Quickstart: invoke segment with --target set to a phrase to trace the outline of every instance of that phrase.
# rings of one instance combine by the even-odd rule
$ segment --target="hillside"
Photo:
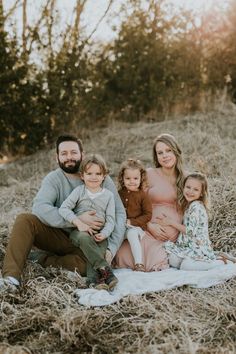
[[[0,335],[0,352],[6,352],[4,348],[11,346],[7,353],[153,353],[234,353],[236,344],[236,302],[235,297],[236,279],[210,289],[195,289],[186,287],[168,291],[140,296],[129,296],[118,304],[98,309],[87,309],[79,305],[73,297],[73,290],[79,286],[83,286],[81,279],[64,271],[53,269],[42,269],[39,265],[28,262],[24,275],[24,284],[20,297],[1,297],[1,314]],[[128,157],[139,157],[147,167],[152,165],[152,142],[157,135],[164,132],[173,133],[182,147],[186,169],[191,170],[200,170],[208,175],[210,184],[212,207],[210,226],[210,236],[215,248],[224,250],[236,255],[236,189],[235,185],[236,165],[235,151],[236,131],[236,107],[229,104],[209,112],[170,119],[160,122],[127,124],[118,122],[114,122],[104,129],[96,129],[82,133],[86,152],[98,152],[104,156],[110,169],[112,178],[116,176],[121,161]],[[56,166],[54,150],[40,152],[8,165],[0,171],[0,206],[1,210],[0,221],[0,254],[1,266],[9,233],[15,218],[21,212],[30,211],[32,200],[44,175]]]

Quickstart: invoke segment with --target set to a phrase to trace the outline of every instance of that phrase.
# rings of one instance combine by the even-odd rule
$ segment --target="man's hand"
[[[94,238],[96,242],[101,242],[107,237],[101,233],[98,233],[94,235]]]
[[[77,218],[75,218],[72,223],[77,227],[79,231],[83,231],[87,232],[91,235],[93,235],[93,231],[91,227],[84,223],[80,220]]]
[[[96,211],[94,210],[90,211],[85,212],[79,216],[79,218],[83,223],[88,225],[94,232],[98,231],[102,228],[104,224],[104,220],[96,216]]]

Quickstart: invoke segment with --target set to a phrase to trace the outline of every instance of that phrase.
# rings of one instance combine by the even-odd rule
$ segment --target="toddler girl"
[[[182,208],[184,212],[183,224],[179,224],[164,215],[161,219],[162,224],[175,227],[180,233],[176,242],[167,241],[165,244],[165,248],[169,256],[169,262],[172,267],[178,268],[184,270],[208,270],[228,262],[225,259],[232,259],[232,257],[225,254],[217,257],[211,245],[208,232],[208,218],[207,214],[208,202],[208,185],[206,176],[201,173],[196,172],[190,174],[185,178],[184,182],[182,203]]]
[[[147,186],[147,178],[146,171],[139,160],[129,159],[122,163],[118,177],[118,185],[119,183],[118,191],[127,213],[127,220],[125,237],[126,237],[130,245],[135,265],[134,270],[139,271],[145,271],[142,258],[142,251],[140,242],[147,228],[147,223],[151,220],[152,214],[152,206],[148,196],[144,190]]]
[[[87,259],[87,282],[89,286],[93,286],[98,289],[106,289],[112,290],[117,283],[117,279],[114,275],[110,267],[104,258],[107,246],[107,239],[113,231],[115,224],[115,205],[113,193],[102,186],[102,183],[107,173],[107,168],[105,163],[100,155],[95,154],[85,157],[82,161],[80,167],[80,176],[84,183],[73,190],[66,200],[62,204],[59,210],[60,215],[66,220],[78,228],[70,233],[70,238],[73,244],[81,249]],[[103,228],[98,233],[94,233],[90,227],[79,219],[79,216],[85,212],[95,210],[97,216],[101,218],[104,222]]]

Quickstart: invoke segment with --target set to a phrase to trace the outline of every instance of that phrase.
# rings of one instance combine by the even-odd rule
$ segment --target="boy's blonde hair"
[[[210,206],[210,199],[208,187],[208,181],[206,175],[205,175],[202,173],[197,171],[195,172],[190,173],[185,177],[183,187],[184,187],[186,182],[189,178],[196,179],[201,182],[202,188],[201,194],[199,199],[203,204],[208,212],[209,212]],[[185,198],[184,199],[181,206],[184,211],[187,207],[188,203]]]
[[[108,170],[105,162],[101,155],[97,154],[88,154],[90,155],[86,155],[81,162],[80,167],[80,171],[79,169],[80,175],[83,175],[83,173],[87,172],[88,168],[93,164],[95,164],[99,166],[102,174],[105,176],[109,173],[109,170]]]
[[[125,187],[124,182],[124,174],[126,169],[131,169],[136,170],[136,169],[140,171],[141,179],[140,185],[139,188],[141,190],[145,190],[147,187],[148,186],[147,181],[147,173],[143,165],[140,160],[129,158],[121,164],[120,169],[118,176],[118,190],[120,190],[124,188]]]

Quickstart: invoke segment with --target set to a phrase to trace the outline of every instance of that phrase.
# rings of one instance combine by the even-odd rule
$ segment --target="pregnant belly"
[[[173,219],[174,221],[178,223],[182,223],[182,215],[180,215],[175,208],[171,206],[161,205],[155,205],[153,206],[152,217],[152,221],[153,223],[157,222],[158,224],[158,219],[156,218],[162,216],[162,214],[164,214],[169,217]],[[175,241],[178,235],[179,231],[174,228],[171,226],[161,226],[165,229],[166,233],[170,240]]]

